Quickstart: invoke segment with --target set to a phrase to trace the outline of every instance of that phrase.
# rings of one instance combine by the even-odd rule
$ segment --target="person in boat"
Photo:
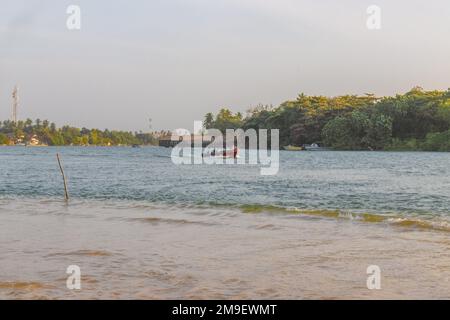
[[[222,154],[224,158],[225,157],[231,157],[236,158],[237,156],[238,150],[237,146],[234,146],[232,150],[231,151],[229,150],[224,149]]]

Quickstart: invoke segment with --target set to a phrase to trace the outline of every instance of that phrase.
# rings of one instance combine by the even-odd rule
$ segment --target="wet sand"
[[[2,199],[0,203],[0,299],[285,299],[363,299],[450,298],[450,240],[448,232],[403,225],[396,225],[330,217],[301,215],[294,212],[254,212],[225,207],[150,205],[141,202],[101,201],[73,201],[67,206],[64,202],[50,199]],[[69,265],[78,265],[81,269],[81,290],[66,289],[66,270]],[[378,265],[381,269],[381,290],[369,290],[366,285],[368,265]]]

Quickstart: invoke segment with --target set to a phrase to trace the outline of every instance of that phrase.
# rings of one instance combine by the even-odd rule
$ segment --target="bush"
[[[10,142],[8,137],[4,134],[0,133],[0,145],[8,145],[9,143]]]
[[[450,130],[445,132],[437,133],[430,133],[427,135],[425,140],[422,146],[422,149],[428,151],[450,151]]]

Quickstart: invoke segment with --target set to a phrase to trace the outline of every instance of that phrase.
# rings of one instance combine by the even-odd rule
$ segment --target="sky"
[[[12,88],[18,84],[20,97],[19,118],[47,119],[60,125],[68,124],[80,127],[142,131],[152,130],[183,128],[192,129],[194,120],[202,120],[206,112],[216,112],[222,107],[242,112],[261,103],[277,106],[284,101],[295,99],[299,93],[328,96],[371,93],[381,96],[403,93],[415,86],[444,90],[450,87],[450,1],[446,0],[198,0],[0,0],[0,120],[10,118]],[[68,30],[66,23],[69,16],[66,12],[68,5],[78,5],[81,10],[81,30]],[[371,4],[381,8],[381,30],[368,30],[366,23],[369,16],[366,10]]]

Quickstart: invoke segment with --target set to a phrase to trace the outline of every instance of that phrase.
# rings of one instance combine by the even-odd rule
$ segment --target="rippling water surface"
[[[176,166],[171,163],[169,148],[26,148],[0,147],[0,298],[242,298],[450,298],[450,153],[330,152],[280,152],[280,172],[274,176],[260,176],[259,166],[239,165],[206,165]],[[80,266],[82,273],[82,289],[74,292],[66,288],[66,267],[74,264]],[[382,269],[382,290],[368,290],[366,286],[366,267],[375,264]],[[71,200],[67,205],[63,200],[62,182],[55,156],[56,152],[60,153],[68,179]]]

